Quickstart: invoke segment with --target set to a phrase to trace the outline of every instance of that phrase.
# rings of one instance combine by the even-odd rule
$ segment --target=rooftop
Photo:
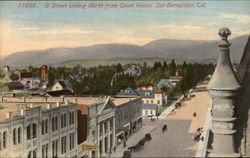
[[[138,99],[139,98],[112,98],[112,102],[117,106],[119,106],[125,103]]]
[[[1,103],[0,114],[0,121],[8,119],[7,118],[7,114],[10,113],[11,113],[11,117],[13,118],[21,115],[21,111],[24,110],[31,109],[29,108],[41,107],[42,110],[45,110],[49,108],[53,108],[57,107],[57,103],[17,103]],[[66,106],[66,104],[62,103],[60,103],[60,106]]]
[[[155,104],[142,104],[142,109],[149,109],[156,110],[157,109],[157,105]]]

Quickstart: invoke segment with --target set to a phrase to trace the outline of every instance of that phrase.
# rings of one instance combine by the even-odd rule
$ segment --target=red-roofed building
[[[154,90],[155,88],[156,87],[152,84],[149,84],[145,85],[137,87],[138,90]]]
[[[169,76],[169,80],[174,84],[172,85],[176,85],[176,83],[180,82],[183,78],[183,76],[175,75],[177,76]]]

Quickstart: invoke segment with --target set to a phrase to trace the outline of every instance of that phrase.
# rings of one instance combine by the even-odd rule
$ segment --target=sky
[[[206,3],[206,7],[182,8],[156,8],[157,3],[167,4],[168,3],[177,3],[181,4],[188,3],[193,3],[196,7],[197,1],[159,1],[155,2],[149,1],[145,1],[141,2],[137,1],[111,1],[107,2],[103,1],[96,1],[92,2],[88,1],[36,1],[36,8],[18,8],[25,2],[9,1],[0,1],[0,58],[5,57],[13,53],[28,50],[40,50],[55,47],[71,47],[88,46],[97,44],[114,43],[125,43],[139,45],[143,45],[154,40],[160,39],[199,40],[219,40],[218,32],[219,28],[225,26],[230,28],[232,32],[232,38],[250,33],[250,1],[200,1]],[[121,3],[130,4],[143,3],[152,4],[153,8],[89,8],[85,9],[77,8],[50,8],[54,4],[76,4],[103,3],[101,4],[111,3],[120,5]],[[45,3],[49,3],[50,7],[45,9]],[[29,1],[31,4],[35,1]]]

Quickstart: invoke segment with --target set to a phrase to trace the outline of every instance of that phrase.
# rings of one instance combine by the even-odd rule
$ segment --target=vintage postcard
[[[250,35],[250,1],[246,0],[120,0],[30,0],[24,1],[7,0],[0,2],[0,158],[99,158],[103,157],[116,158],[199,157],[250,157]]]

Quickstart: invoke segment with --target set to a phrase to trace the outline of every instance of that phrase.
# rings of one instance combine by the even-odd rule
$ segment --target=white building
[[[157,114],[157,105],[155,104],[142,104],[142,115],[144,118],[147,117],[155,117]]]
[[[22,157],[33,158],[37,157],[41,158],[58,157],[76,157],[77,153],[77,121],[76,104],[66,102],[64,103],[33,103],[22,102],[16,103],[10,103],[2,101],[1,105],[0,114],[0,157]]]
[[[72,86],[69,80],[65,79],[67,80],[59,79],[61,80],[57,80],[56,82],[52,87],[52,91],[66,90],[66,89],[71,91],[72,90]]]
[[[78,99],[77,97],[78,107],[78,116],[79,120],[78,121],[79,129],[78,146],[79,149],[90,146],[97,146],[99,150],[78,151],[78,157],[82,157],[86,155],[88,155],[88,157],[107,157],[114,147],[115,145],[115,108],[116,108],[114,104],[110,99],[111,98],[99,98],[79,97]],[[86,137],[87,139],[85,140],[81,137],[83,134],[87,134]],[[81,124],[86,121],[86,128]]]

